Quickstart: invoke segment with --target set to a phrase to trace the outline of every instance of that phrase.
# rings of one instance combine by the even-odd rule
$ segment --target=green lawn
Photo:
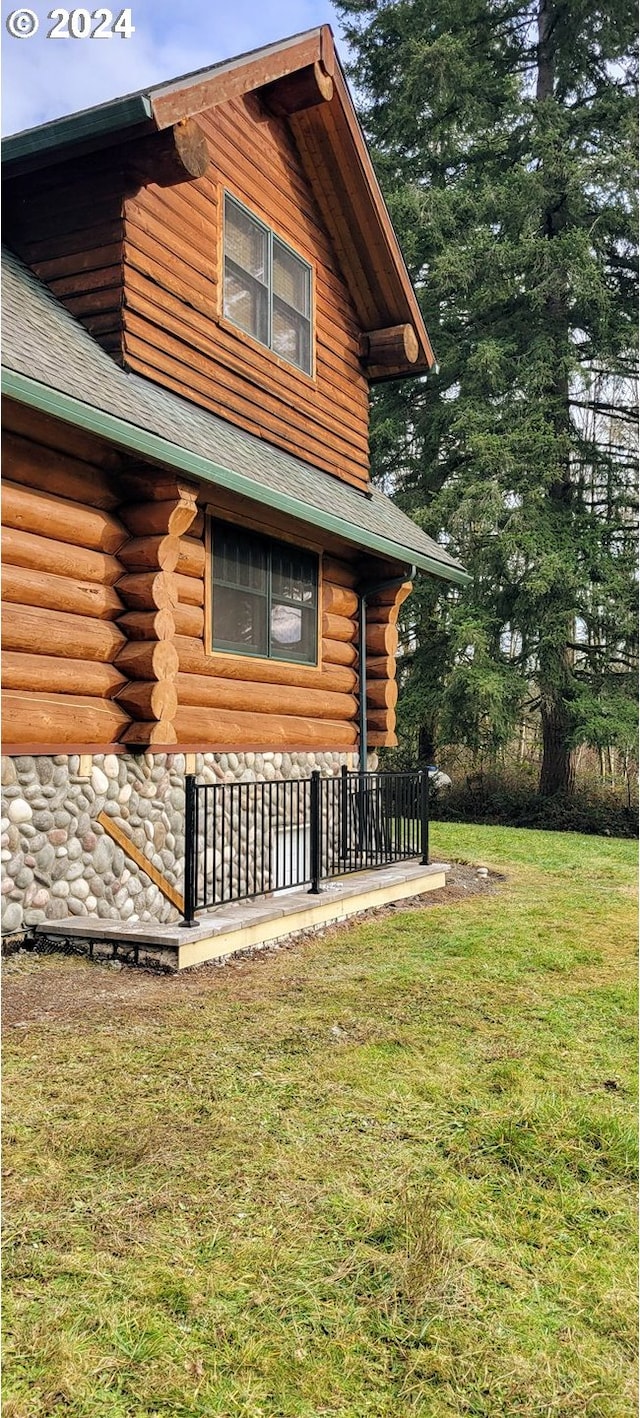
[[[499,893],[420,911],[400,911],[234,968],[155,986],[159,997],[96,1008],[80,1018],[7,1031],[5,1046],[5,1418],[180,1418],[191,1415],[231,1418],[442,1418],[446,1415],[619,1418],[634,1414],[635,1254],[634,843],[590,837],[435,823],[431,856],[484,862],[508,874]],[[36,971],[87,971],[81,963],[42,961]],[[110,972],[95,966],[96,991]]]

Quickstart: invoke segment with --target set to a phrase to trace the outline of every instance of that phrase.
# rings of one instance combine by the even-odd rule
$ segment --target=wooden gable
[[[358,486],[368,482],[368,384],[360,359],[360,327],[354,304],[285,118],[273,117],[254,94],[216,105],[198,118],[212,158],[205,178],[168,189],[149,184],[124,205],[122,352],[126,366],[162,383],[267,440]],[[224,315],[222,285],[222,211],[225,191],[233,195],[311,265],[313,282],[314,369],[309,377],[236,328]]]
[[[145,100],[150,117],[133,129],[101,136],[98,151],[87,151],[86,131],[51,149],[50,134],[28,159],[8,157],[5,231],[10,245],[120,365],[168,388],[275,445],[364,490],[368,485],[368,384],[372,380],[419,372],[434,362],[429,342],[335,54],[330,29],[325,28],[150,92]],[[222,213],[225,191],[235,197],[311,266],[313,289],[313,364],[307,375],[234,327],[224,314]]]

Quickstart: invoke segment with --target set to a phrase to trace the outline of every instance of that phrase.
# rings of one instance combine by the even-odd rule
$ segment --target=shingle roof
[[[206,481],[230,489],[263,505],[279,508],[313,526],[329,530],[357,546],[417,566],[449,581],[465,583],[469,578],[457,562],[378,490],[368,495],[135,374],[124,372],[28,269],[11,252],[3,253],[3,392],[75,424],[93,430],[115,444]]]

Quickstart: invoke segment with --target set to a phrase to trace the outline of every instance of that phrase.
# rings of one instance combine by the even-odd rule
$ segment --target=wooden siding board
[[[215,237],[217,204],[212,203],[210,243],[208,253],[202,250],[197,234],[194,242],[191,223],[187,229],[183,223],[180,235],[176,232],[174,223],[168,221],[166,203],[159,212],[160,203],[154,210],[150,200],[156,189],[150,188],[127,202],[125,220],[127,236],[132,236],[134,230],[144,233],[151,240],[151,250],[160,265],[168,266],[170,270],[179,267],[184,271],[189,283],[193,283],[203,293],[210,295],[217,285],[217,267],[215,261],[216,242]]]
[[[119,262],[121,258],[121,243],[115,242],[110,245],[94,247],[82,252],[33,263],[33,272],[46,283],[86,271],[99,270]]]
[[[217,205],[217,191],[213,184],[204,200],[206,204],[206,215],[197,212],[193,205],[185,201],[181,187],[162,188],[152,184],[146,188],[142,188],[130,204],[128,215],[130,220],[136,220],[150,235],[173,254],[178,254],[200,275],[204,266],[207,277],[217,283],[217,266],[214,260],[215,245],[212,241],[211,227],[212,211]]]
[[[190,307],[200,312],[209,321],[214,322],[217,309],[214,286],[190,281],[189,272],[172,259],[168,250],[158,248],[145,231],[132,220],[127,222],[123,253],[125,276],[125,306],[136,307],[129,281],[131,270],[137,270],[150,279],[159,288],[172,294],[182,302],[187,311]]]
[[[259,401],[263,379],[260,354],[244,344],[240,345],[233,335],[220,327],[217,341],[201,319],[175,301],[165,298],[161,305],[157,288],[149,281],[148,292],[139,291],[135,309],[125,308],[124,328],[149,344],[149,324],[157,328],[157,337],[168,333],[172,338],[171,352],[186,361],[197,359],[201,372],[208,372],[208,361],[219,358],[220,350],[224,350],[225,371],[255,389]],[[285,369],[278,365],[272,371],[273,398],[306,419],[309,431],[315,433],[324,447],[324,429],[314,392],[299,381],[292,380]],[[335,428],[343,443],[346,457],[356,461],[367,454],[367,437],[358,424],[361,412],[355,400],[350,400],[341,392],[337,372],[331,381]],[[188,348],[183,352],[178,349],[177,340]],[[197,355],[192,350],[193,340],[197,340]]]
[[[296,428],[285,434],[278,422],[278,415],[262,410],[251,397],[246,381],[240,385],[240,394],[234,394],[233,389],[226,388],[225,403],[221,402],[221,388],[212,387],[209,379],[156,347],[140,340],[126,329],[127,316],[125,312],[125,346],[129,364],[139,372],[158,379],[183,397],[194,399],[219,416],[228,418],[262,439],[277,444],[298,457],[305,456],[313,465],[333,473],[335,469],[321,442],[308,438],[306,449],[300,448],[301,440]],[[341,477],[356,486],[362,486],[358,466],[348,462],[344,453],[340,458]]]
[[[70,256],[76,253],[80,255],[87,250],[113,244],[121,244],[124,232],[124,221],[119,217],[111,221],[80,229],[75,229],[57,236],[49,235],[40,237],[33,235],[19,240],[12,240],[10,232],[7,239],[22,259],[34,269],[39,262]]]
[[[50,286],[57,298],[94,334],[111,333],[119,327],[119,313],[122,302],[122,215],[125,181],[122,165],[112,158],[105,161],[66,163],[17,179],[11,183],[5,209],[8,214],[5,224],[6,237],[17,252]],[[90,254],[109,249],[110,257],[98,261]],[[61,261],[62,271],[54,264]]]

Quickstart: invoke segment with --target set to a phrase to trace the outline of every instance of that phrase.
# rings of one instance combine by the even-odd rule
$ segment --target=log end
[[[289,117],[329,101],[333,98],[334,88],[333,80],[321,61],[317,61],[262,87],[257,91],[262,101],[270,112],[278,117]]]
[[[366,366],[403,367],[417,363],[420,351],[419,342],[413,325],[408,323],[368,332],[362,336],[361,357]]]

